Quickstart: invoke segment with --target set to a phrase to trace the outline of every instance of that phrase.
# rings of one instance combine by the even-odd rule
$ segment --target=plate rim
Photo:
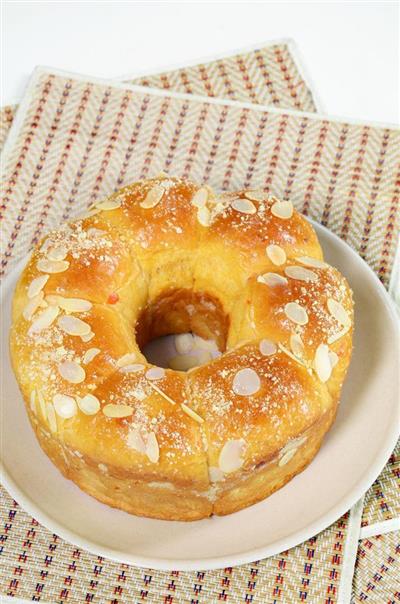
[[[366,492],[380,474],[395,446],[400,434],[400,429],[393,421],[386,443],[367,472],[361,475],[357,482],[340,502],[335,504],[327,511],[299,531],[261,547],[223,556],[186,560],[143,556],[124,553],[109,547],[105,547],[85,538],[65,527],[47,513],[42,511],[16,483],[3,464],[0,451],[0,475],[1,483],[22,508],[47,528],[68,542],[95,555],[99,555],[117,562],[129,564],[136,567],[167,571],[177,570],[182,571],[212,570],[244,564],[272,556],[298,545],[325,529],[353,507]],[[344,248],[347,253],[363,263],[364,267],[370,275],[375,288],[381,299],[393,325],[394,337],[400,345],[400,327],[398,311],[394,302],[374,271],[353,248],[325,226],[306,216],[305,217],[317,231],[321,230],[326,237]],[[9,284],[15,273],[25,265],[29,254],[17,263],[1,284],[0,301],[1,307],[4,294],[9,288]],[[400,398],[398,409],[400,412]]]

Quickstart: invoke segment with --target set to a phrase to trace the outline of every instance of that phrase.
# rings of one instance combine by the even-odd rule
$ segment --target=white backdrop
[[[3,41],[2,46],[2,104],[16,102],[22,94],[30,73],[36,65],[41,64],[102,77],[112,77],[179,64],[249,46],[268,40],[291,37],[297,42],[306,68],[315,84],[326,113],[374,121],[397,122],[399,117],[399,7],[397,2],[105,2],[27,2],[5,1],[2,10]]]

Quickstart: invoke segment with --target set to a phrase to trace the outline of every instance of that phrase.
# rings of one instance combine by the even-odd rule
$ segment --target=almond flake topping
[[[95,209],[99,210],[103,210],[107,211],[114,210],[120,207],[122,203],[122,200],[118,198],[114,199],[111,199],[103,201],[100,202],[95,205]]]
[[[276,353],[277,349],[277,347],[275,343],[270,340],[266,339],[264,339],[260,341],[259,345],[259,349],[262,355],[265,356],[270,356]]]
[[[149,209],[154,207],[161,201],[163,197],[165,192],[165,188],[161,186],[157,185],[149,190],[146,195],[144,199],[140,204],[141,207],[145,209]]]
[[[128,353],[116,360],[116,366],[120,368],[135,362],[136,358],[136,354],[134,353]]]
[[[183,402],[181,405],[182,410],[190,417],[200,424],[204,423],[204,422],[203,418],[198,415],[195,411],[185,404]]]
[[[146,445],[146,454],[151,463],[157,463],[159,459],[159,447],[158,442],[156,436],[154,432],[150,432],[148,435]]]
[[[32,297],[24,308],[22,313],[24,318],[28,321],[29,321],[33,318],[32,317],[38,308],[39,308],[43,301],[44,297],[43,291],[40,291],[36,296]]]
[[[226,442],[222,449],[220,453],[218,462],[220,470],[225,473],[230,473],[235,471],[241,468],[244,462],[242,457],[244,450],[245,442],[242,438],[237,440],[231,440]]]
[[[27,293],[29,299],[35,298],[41,291],[47,282],[49,278],[49,275],[42,275],[32,280],[28,288]]]
[[[38,390],[37,392],[37,396],[39,403],[41,414],[43,419],[46,421],[47,417],[46,408],[46,403],[44,399],[44,397],[41,390]]]
[[[328,298],[327,303],[328,309],[331,315],[344,327],[349,327],[351,323],[350,317],[347,312],[344,308],[341,303],[338,302],[332,298]]]
[[[305,308],[296,302],[290,302],[285,305],[285,313],[288,319],[299,325],[304,325],[308,323],[308,315]]]
[[[124,366],[120,368],[120,372],[125,374],[128,373],[136,373],[144,370],[145,369],[145,365],[138,363],[134,363],[136,364],[132,364],[124,365]]]
[[[83,382],[86,376],[85,371],[77,362],[73,361],[64,361],[58,365],[58,370],[62,378],[71,383],[77,384]]]
[[[91,331],[86,335],[81,336],[81,340],[86,343],[87,342],[91,340],[95,335],[94,332]]]
[[[56,433],[57,431],[57,423],[55,411],[53,406],[49,403],[47,403],[46,407],[46,411],[47,421],[51,432]]]
[[[260,379],[258,375],[253,369],[249,368],[245,368],[238,371],[235,376],[233,381],[232,388],[235,394],[243,396],[250,396],[256,393],[260,388],[261,384]]]
[[[329,379],[331,375],[332,369],[331,361],[329,355],[329,347],[325,344],[320,344],[317,349],[315,354],[314,361],[314,368],[321,382],[325,383]]]
[[[139,430],[136,428],[130,428],[127,438],[127,445],[138,452],[144,454],[146,453],[146,445],[141,435]]]
[[[275,216],[282,219],[290,219],[293,214],[293,204],[289,201],[276,201],[271,207],[271,213]]]
[[[32,323],[28,331],[28,335],[30,335],[41,332],[43,330],[51,326],[51,325],[59,314],[59,308],[56,306],[50,306],[43,311]]]
[[[329,345],[335,342],[348,333],[348,332],[350,328],[348,327],[344,327],[344,328],[335,334],[329,337],[327,341]]]
[[[98,348],[93,347],[93,348],[88,349],[85,353],[82,361],[84,365],[85,365],[91,362],[91,361],[102,351]]]
[[[311,257],[303,256],[304,257],[299,257],[295,258],[296,260],[297,261],[306,266],[313,268],[318,268],[323,269],[328,268],[328,264],[326,263],[321,260]]]
[[[269,197],[268,193],[267,193],[262,190],[255,190],[251,191],[245,191],[244,196],[248,199],[252,201],[261,202],[266,201],[270,198]]]
[[[267,246],[266,250],[266,254],[273,264],[279,266],[285,263],[286,261],[286,254],[282,247],[272,244]]]
[[[314,282],[318,279],[318,275],[314,272],[306,268],[298,266],[287,266],[284,271],[287,277],[297,280],[308,282]]]
[[[336,366],[339,360],[339,358],[337,354],[333,351],[329,351],[329,357],[331,364],[332,369]]]
[[[56,394],[53,398],[54,409],[59,417],[66,419],[73,417],[77,412],[77,405],[75,400],[73,397],[62,394]]]
[[[205,187],[200,187],[194,195],[191,201],[192,205],[198,208],[201,208],[205,206],[208,200],[209,194],[209,190]]]
[[[211,223],[211,213],[208,208],[204,206],[204,207],[199,208],[197,212],[197,219],[200,224],[205,227],[209,227]]]
[[[219,468],[214,466],[210,466],[208,469],[209,476],[210,482],[214,483],[217,482],[221,481],[224,479],[224,475],[223,471]]]
[[[103,413],[106,417],[113,418],[122,418],[131,416],[133,413],[133,408],[127,405],[121,404],[107,404],[102,408]]]
[[[293,448],[285,453],[281,458],[278,463],[278,466],[281,467],[287,464],[294,456],[297,452],[297,448]]]
[[[79,409],[86,415],[95,415],[100,409],[100,403],[97,397],[92,394],[86,394],[83,398],[77,397],[77,401]]]
[[[65,332],[66,334],[74,336],[84,336],[89,334],[91,330],[90,325],[78,318],[69,315],[66,315],[59,317],[57,323],[61,330]]]
[[[91,309],[93,305],[91,302],[84,299],[76,298],[67,298],[59,296],[58,299],[58,304],[61,308],[67,312],[85,312]]]
[[[37,263],[37,269],[42,272],[47,273],[56,273],[65,272],[69,267],[70,263],[65,260],[58,260],[40,259]]]
[[[47,258],[52,261],[61,261],[65,259],[67,255],[68,251],[66,247],[62,245],[60,245],[49,249],[46,253]]]
[[[304,366],[304,364],[302,360],[297,356],[293,354],[290,350],[283,345],[284,344],[279,343],[278,346],[280,351],[287,355],[290,358],[299,364]]]
[[[257,276],[257,282],[262,283],[264,284],[272,287],[280,285],[286,285],[288,284],[288,280],[284,277],[276,273],[271,272],[267,272],[262,275]]]
[[[236,199],[232,201],[231,206],[233,209],[240,213],[249,214],[254,214],[258,211],[257,210],[256,206],[248,199]]]
[[[147,370],[145,376],[147,379],[152,381],[161,379],[165,377],[165,370],[161,367],[151,367],[151,368]]]
[[[291,334],[290,339],[290,347],[293,353],[296,357],[303,357],[304,355],[304,351],[305,351],[303,342],[300,335],[296,334]]]
[[[170,403],[174,405],[177,403],[171,398],[155,384],[153,382],[149,382],[150,387],[161,396]]]

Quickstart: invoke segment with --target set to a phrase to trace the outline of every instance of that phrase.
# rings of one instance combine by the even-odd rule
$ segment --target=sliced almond
[[[329,357],[332,369],[336,366],[339,360],[339,358],[337,354],[333,351],[329,351]]]
[[[266,254],[273,264],[279,266],[285,263],[286,261],[286,254],[284,250],[284,249],[277,245],[272,244],[267,246],[266,250]]]
[[[271,213],[275,216],[282,219],[290,219],[293,214],[293,204],[289,201],[276,201],[271,207]]]
[[[68,251],[66,247],[62,245],[59,245],[49,249],[46,253],[46,255],[49,260],[56,261],[61,261],[65,259],[67,255]]]
[[[178,355],[169,359],[168,364],[170,368],[176,371],[186,371],[194,367],[196,367],[200,364],[197,356],[193,354],[189,355],[190,354],[181,354],[183,355]]]
[[[89,415],[95,415],[100,409],[100,403],[97,397],[92,394],[86,394],[83,398],[78,397],[77,399],[78,407],[84,414]]]
[[[245,442],[242,438],[237,440],[231,440],[225,443],[220,453],[218,462],[220,470],[225,473],[230,473],[235,471],[241,468],[244,462],[242,457],[244,450]]]
[[[331,336],[330,336],[327,341],[329,345],[335,342],[348,333],[348,332],[350,328],[348,327],[344,327],[343,329]]]
[[[97,237],[107,235],[106,231],[102,230],[95,227],[91,227],[86,231],[88,236],[91,237]]]
[[[58,301],[58,305],[67,312],[86,312],[91,309],[93,305],[90,301],[84,299],[76,298],[66,298],[60,296]]]
[[[323,269],[328,268],[328,264],[318,259],[311,257],[304,256],[302,257],[297,257],[296,260],[297,261],[304,265],[312,268],[316,268]]]
[[[41,305],[43,301],[44,297],[43,291],[39,291],[39,292],[36,296],[32,297],[24,308],[22,314],[24,318],[28,321],[30,321],[36,311]]]
[[[124,365],[124,366],[120,368],[120,372],[126,374],[133,373],[137,373],[142,371],[145,369],[145,365],[138,363],[134,363],[136,364],[132,364]]]
[[[210,466],[208,469],[209,478],[211,483],[219,482],[223,480],[224,480],[224,475],[223,471],[219,468],[214,466]]]
[[[39,390],[37,392],[37,397],[41,414],[44,421],[48,421],[47,420],[46,403],[42,392],[43,391]]]
[[[257,282],[262,283],[264,284],[272,287],[282,285],[286,285],[288,284],[288,280],[284,277],[276,273],[271,272],[267,272],[262,275],[257,276]]]
[[[34,412],[35,416],[37,414],[36,403],[36,391],[35,389],[31,391],[30,396],[30,408],[33,414]]]
[[[210,211],[206,206],[199,208],[197,212],[197,219],[200,224],[205,227],[209,227],[211,223],[211,213]]]
[[[183,402],[181,405],[182,410],[190,417],[198,423],[200,424],[204,423],[204,419],[198,415],[195,411],[185,404]]]
[[[30,284],[27,291],[28,298],[31,299],[35,298],[41,291],[47,282],[49,278],[49,275],[42,275],[32,280]]]
[[[294,355],[301,358],[304,356],[305,348],[304,350],[304,345],[300,335],[296,334],[291,334],[290,339],[290,347]]]
[[[285,347],[283,344],[279,343],[278,342],[278,346],[281,352],[282,352],[297,363],[298,363],[304,366],[304,364],[302,360],[297,356],[292,353],[292,351]]]
[[[102,351],[98,348],[93,347],[93,348],[88,349],[85,353],[81,362],[85,365],[91,362],[91,361]]]
[[[238,395],[245,396],[250,396],[254,394],[259,390],[261,386],[261,382],[259,376],[253,369],[249,368],[245,368],[238,371],[235,376],[233,381],[232,388],[233,392]]]
[[[165,191],[164,187],[156,185],[149,190],[144,199],[140,204],[141,207],[145,209],[150,209],[156,206],[162,199],[164,195]]]
[[[298,266],[287,266],[284,271],[287,277],[289,278],[306,282],[314,282],[318,279],[318,275],[314,272],[306,268]]]
[[[270,356],[276,353],[277,349],[277,347],[275,343],[270,340],[266,339],[264,339],[260,341],[259,345],[259,349],[262,355],[265,356]]]
[[[288,319],[299,325],[304,325],[308,323],[308,315],[306,309],[296,302],[291,302],[286,304],[284,310],[286,315]]]
[[[118,198],[114,199],[111,199],[99,202],[94,207],[98,210],[102,210],[107,211],[114,210],[120,207],[122,203],[122,200]]]
[[[151,368],[147,370],[145,376],[147,379],[152,381],[162,379],[165,377],[165,372],[164,368],[160,367],[151,367]]]
[[[290,439],[286,444],[284,448],[280,451],[280,456],[282,456],[288,451],[293,449],[297,449],[300,447],[307,441],[308,437],[306,436],[298,436],[300,437]]]
[[[32,323],[28,331],[29,335],[38,333],[47,328],[50,327],[58,315],[59,313],[59,308],[56,306],[50,306],[43,311]]]
[[[151,463],[157,463],[159,459],[159,447],[158,442],[156,436],[154,432],[150,432],[148,435],[146,445],[146,454]]]
[[[81,340],[86,343],[87,342],[91,340],[95,336],[94,332],[91,331],[86,335],[81,336]]]
[[[244,196],[248,199],[252,201],[261,202],[267,201],[269,197],[268,193],[267,193],[262,190],[254,190],[250,191],[245,191]]]
[[[78,384],[84,381],[86,376],[85,371],[77,362],[73,361],[64,361],[58,365],[58,371],[62,378],[71,383]]]
[[[57,323],[61,330],[65,332],[66,334],[74,336],[84,336],[89,334],[91,330],[91,326],[87,323],[78,318],[69,315],[66,315],[59,317]]]
[[[59,417],[66,419],[73,417],[77,412],[77,406],[76,402],[74,398],[70,396],[62,394],[56,394],[53,398],[54,409]]]
[[[171,398],[162,390],[152,382],[149,382],[150,387],[161,396],[170,403],[174,405],[177,403]]]
[[[130,428],[127,438],[127,445],[138,452],[144,454],[146,453],[146,445],[141,435],[139,430],[136,428]]]
[[[37,269],[42,272],[47,273],[52,273],[50,274],[64,272],[69,268],[70,263],[65,260],[58,260],[40,259],[37,263]]]
[[[56,414],[53,405],[49,403],[47,403],[46,408],[47,423],[48,423],[50,430],[53,434],[57,432],[57,425]]]
[[[102,408],[103,413],[106,417],[113,418],[122,418],[131,416],[133,413],[133,408],[127,405],[121,404],[107,404]]]
[[[314,368],[321,382],[326,383],[324,382],[328,381],[331,375],[332,369],[331,361],[329,355],[329,347],[325,344],[320,344],[317,349],[315,354],[314,361]]]
[[[174,341],[175,347],[179,355],[180,354],[185,354],[191,351],[194,345],[194,339],[192,334],[188,333],[182,333],[184,334],[179,334],[175,336]]]
[[[278,463],[278,466],[281,467],[285,465],[293,458],[297,451],[297,450],[298,449],[294,448],[285,453],[281,458]]]
[[[128,353],[116,360],[116,366],[120,368],[133,363],[135,362],[137,357],[135,353]]]
[[[208,200],[209,194],[209,190],[205,187],[200,187],[194,195],[191,201],[192,205],[198,208],[201,208],[205,206]]]
[[[327,306],[330,313],[343,327],[349,327],[351,323],[350,317],[347,312],[344,308],[342,304],[332,298],[328,298],[327,302]]]
[[[248,199],[236,199],[232,201],[231,206],[233,209],[240,213],[247,214],[251,215],[256,213],[257,209],[253,202]]]

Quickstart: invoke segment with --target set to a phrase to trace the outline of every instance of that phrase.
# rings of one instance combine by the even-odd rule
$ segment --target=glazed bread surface
[[[192,520],[231,513],[261,500],[283,486],[311,462],[334,419],[352,351],[353,311],[352,293],[343,275],[325,262],[313,226],[286,201],[280,201],[261,190],[239,191],[217,195],[211,188],[164,175],[132,184],[92,207],[87,214],[47,235],[34,250],[15,288],[10,344],[13,366],[33,429],[43,450],[66,477],[100,501],[133,514],[172,520]],[[216,343],[222,356],[186,372],[156,367],[147,361],[142,351],[146,343],[160,336],[190,332]]]

